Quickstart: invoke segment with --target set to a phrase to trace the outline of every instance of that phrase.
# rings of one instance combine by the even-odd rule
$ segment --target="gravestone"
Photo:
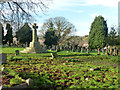
[[[81,47],[79,45],[78,50],[79,53],[81,51]]]
[[[64,50],[64,46],[62,46],[62,50]]]
[[[89,54],[89,48],[87,46],[87,54]]]
[[[72,52],[75,52],[75,46],[72,46]]]
[[[53,59],[57,57],[57,53],[56,52],[52,52],[51,55],[52,55],[52,59]]]
[[[83,53],[83,46],[81,49],[81,53]]]
[[[108,48],[109,47],[106,47],[106,51],[105,55],[109,55]]]
[[[27,85],[29,86],[33,86],[33,80],[30,78],[26,80]]]
[[[4,67],[2,67],[1,71],[3,71],[7,68]]]
[[[112,55],[117,56],[118,56],[118,52],[119,52],[117,48],[115,46],[114,49],[114,54]]]
[[[0,53],[0,64],[6,63],[7,58],[7,54],[5,53]]]
[[[24,43],[22,47],[25,48],[26,47],[26,43],[25,45]]]
[[[113,50],[111,46],[110,49],[110,55],[113,55]]]
[[[15,53],[16,56],[19,55],[19,50],[16,50]]]
[[[58,46],[57,45],[57,50],[55,51],[59,52],[60,51],[60,47]]]
[[[25,47],[29,46],[28,45],[28,43],[26,41]]]
[[[105,50],[106,49],[102,48],[102,53],[105,54]]]
[[[116,47],[114,47],[114,56],[116,56]]]
[[[75,49],[73,47],[72,52],[75,52]]]
[[[25,51],[21,51],[21,53],[40,53],[47,52],[46,49],[44,49],[41,45],[40,47],[40,42],[37,41],[37,33],[36,29],[39,27],[34,23],[32,27],[33,28],[32,37],[32,43],[31,41],[29,47],[25,47],[27,48],[23,50]]]
[[[70,50],[72,50],[72,46],[70,46]]]

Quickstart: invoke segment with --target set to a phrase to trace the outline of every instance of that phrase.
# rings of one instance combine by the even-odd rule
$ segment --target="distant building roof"
[[[88,46],[88,42],[87,42],[83,44],[83,47],[87,47]]]
[[[88,42],[84,42],[85,43],[81,44],[77,45],[80,47],[87,47],[88,46]]]

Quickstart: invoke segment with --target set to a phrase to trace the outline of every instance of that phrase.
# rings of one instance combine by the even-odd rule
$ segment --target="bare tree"
[[[74,46],[72,45],[77,45],[85,43],[84,42],[83,37],[77,36],[70,36],[68,40],[67,40],[70,44],[70,45]]]
[[[24,24],[24,23],[29,21],[30,22],[36,19],[33,18],[33,15],[35,15],[39,16],[39,12],[43,11],[41,12],[45,13],[48,8],[48,6],[51,1],[52,0],[12,0],[10,1],[3,1],[5,2],[0,1],[0,21],[5,22],[3,23],[9,22],[11,24],[16,26],[17,24],[18,28],[17,26],[18,30],[20,26]]]
[[[41,30],[44,36],[44,33],[48,30],[52,29],[55,30],[56,34],[57,35],[59,40],[58,43],[60,45],[66,41],[66,39],[67,39],[69,38],[65,38],[74,32],[75,30],[76,32],[76,29],[74,25],[68,21],[63,17],[54,17],[56,18],[51,18],[47,20],[46,21],[43,25],[41,29]]]

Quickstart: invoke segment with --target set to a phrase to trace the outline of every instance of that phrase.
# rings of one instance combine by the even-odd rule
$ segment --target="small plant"
[[[15,56],[11,56],[7,58],[7,60],[12,61],[14,57]]]
[[[11,80],[10,78],[10,83],[11,85],[16,84],[20,84],[21,83],[20,80],[16,79],[17,78],[12,78]]]
[[[22,58],[22,61],[26,61],[26,62],[30,60],[27,58]]]
[[[18,74],[16,71],[12,70],[8,73],[12,76],[14,76]]]

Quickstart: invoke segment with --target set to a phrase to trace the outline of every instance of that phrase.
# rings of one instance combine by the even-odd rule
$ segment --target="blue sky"
[[[41,16],[39,19],[38,17],[34,18],[38,21],[36,21],[39,27],[39,31],[40,29],[40,28],[47,18],[48,19],[54,17],[60,17],[58,16],[64,17],[75,26],[77,30],[74,34],[74,35],[81,36],[88,35],[90,30],[91,23],[92,23],[95,17],[95,16],[102,15],[107,22],[108,27],[110,30],[110,27],[114,25],[118,26],[118,1],[120,0],[54,0],[49,4],[48,8],[49,6],[49,8],[46,13],[47,15],[40,14]]]

